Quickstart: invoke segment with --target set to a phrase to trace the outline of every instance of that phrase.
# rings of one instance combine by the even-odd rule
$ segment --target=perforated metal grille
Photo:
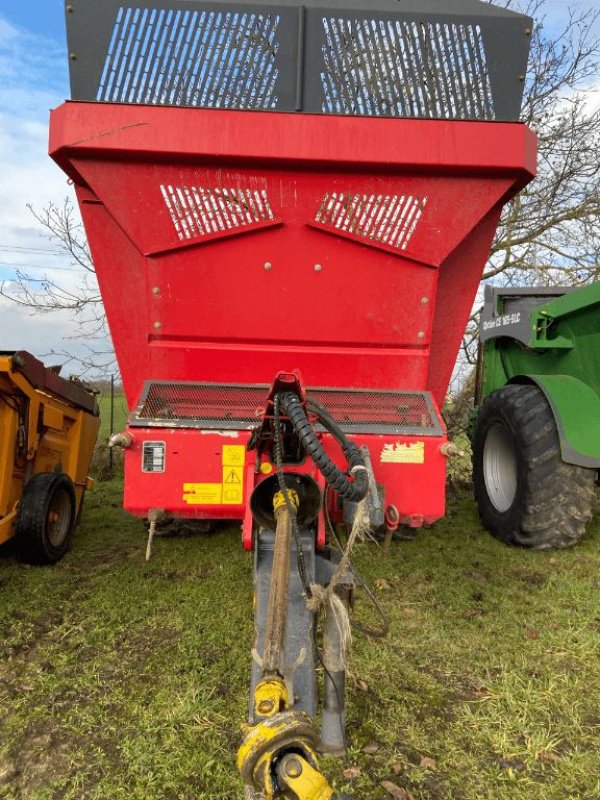
[[[179,239],[183,241],[211,235],[217,233],[272,221],[274,217],[265,189],[251,188],[214,188],[162,185],[160,189]]]
[[[294,112],[458,119],[518,119],[523,89],[532,20],[483,0],[401,0],[339,0],[305,3],[294,0],[230,0],[79,0],[68,4],[67,25],[72,96],[73,100],[173,105],[228,109],[255,109]]]
[[[422,215],[427,201],[426,197],[421,198],[408,195],[353,195],[333,192],[325,195],[315,217],[315,221],[322,225],[344,233],[400,249],[406,248]]]
[[[324,17],[325,43],[323,47],[324,70],[321,74],[323,89],[322,111],[328,113],[459,119],[494,119],[494,105],[480,26],[371,19],[344,19]]]
[[[153,419],[162,421],[193,420],[209,420],[219,423],[239,422],[241,427],[248,427],[254,423],[265,408],[269,386],[247,386],[189,383],[151,383],[146,385],[142,402],[134,414],[140,419]]]
[[[327,409],[332,417],[346,430],[362,430],[365,424],[383,429],[395,428],[398,432],[418,429],[419,431],[432,430],[437,427],[430,401],[427,394],[410,392],[402,393],[378,391],[328,390],[315,389],[308,392],[308,396],[316,400]]]
[[[194,106],[221,108],[275,109],[277,105],[276,84],[279,73],[275,62],[279,46],[276,37],[280,16],[270,14],[146,8],[135,5],[119,7],[96,98],[101,101]]]
[[[147,383],[140,403],[129,421],[131,425],[166,427],[198,427],[210,429],[246,429],[254,427],[264,414],[270,386],[264,385],[231,385],[188,383],[158,383]],[[422,392],[402,392],[319,388],[308,390],[307,395],[325,407],[346,432],[437,435],[442,431],[429,394]]]

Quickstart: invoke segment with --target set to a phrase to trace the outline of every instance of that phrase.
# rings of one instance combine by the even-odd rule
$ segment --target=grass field
[[[111,398],[109,392],[98,395],[98,399],[100,411],[100,426],[91,470],[95,477],[106,478],[119,471],[119,466],[122,461],[122,453],[117,450],[113,451],[112,456],[113,471],[110,467],[110,456],[107,444],[111,431]],[[126,425],[128,414],[128,410],[125,396],[122,390],[115,392],[113,402],[113,432],[117,433],[123,431]]]
[[[110,434],[110,412],[111,400],[110,393],[103,393],[98,396],[101,424],[98,436],[98,443],[101,445],[105,444]],[[114,393],[113,422],[114,432],[118,432],[122,431],[127,421],[128,411],[126,400],[123,391],[117,391]]]
[[[151,562],[144,562],[145,526],[122,513],[119,480],[99,484],[89,499],[72,552],[53,569],[27,568],[5,551],[0,556],[0,797],[9,800],[89,799],[109,800],[232,800],[243,796],[233,763],[246,708],[252,634],[251,603],[251,558],[241,549],[238,529],[197,536],[157,539]],[[325,767],[338,788],[362,800],[390,798],[380,783],[387,780],[406,790],[405,800],[598,800],[600,793],[600,526],[596,523],[578,549],[554,553],[532,553],[504,547],[481,530],[470,498],[452,500],[447,519],[410,542],[394,542],[388,555],[371,544],[360,548],[356,563],[372,581],[391,618],[391,633],[385,641],[354,640],[348,703],[349,752],[345,761],[325,760]]]

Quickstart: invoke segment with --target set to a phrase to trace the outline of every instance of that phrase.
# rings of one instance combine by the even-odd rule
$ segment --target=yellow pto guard
[[[15,537],[21,556],[30,563],[43,564],[56,563],[66,552],[81,512],[85,490],[93,484],[88,474],[99,426],[98,404],[93,394],[77,383],[62,378],[25,351],[0,353],[0,545]]]

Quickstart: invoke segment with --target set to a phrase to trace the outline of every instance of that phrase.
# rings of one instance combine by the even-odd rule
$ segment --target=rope
[[[389,628],[389,623],[385,611],[366,580],[354,565],[350,564],[350,571],[357,583],[365,592],[370,602],[380,617],[381,623],[380,627],[368,626],[356,621],[355,619],[351,619],[351,625],[354,630],[368,637],[377,639],[383,638],[387,635]],[[337,535],[329,514],[328,501],[327,495],[330,487],[326,487],[325,492],[324,509],[327,528],[332,539],[339,552],[343,553],[344,549]],[[369,538],[373,537],[369,530]]]
[[[326,607],[325,615],[330,615],[337,630],[340,647],[339,651],[325,647],[322,652],[323,664],[327,671],[331,673],[345,671],[352,640],[352,631],[348,609],[337,593],[329,593],[328,588],[318,585],[311,586],[313,593],[308,605],[310,610],[317,614],[321,608]]]
[[[327,661],[325,665],[332,673],[345,670],[352,638],[350,617],[346,605],[336,592],[336,588],[340,581],[342,576],[351,570],[351,554],[356,543],[363,540],[370,527],[366,497],[357,506],[353,525],[340,561],[327,587],[311,584],[311,596],[307,601],[307,608],[316,615],[323,609],[332,615],[332,619],[337,629],[340,643],[340,651],[336,654],[325,654]]]

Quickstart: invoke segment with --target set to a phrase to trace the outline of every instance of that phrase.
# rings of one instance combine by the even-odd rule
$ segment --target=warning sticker
[[[190,505],[220,505],[223,501],[223,485],[214,483],[184,483],[183,488],[184,493],[183,498],[184,502]]]
[[[406,443],[397,442],[392,444],[384,444],[380,457],[380,463],[417,463],[422,464],[425,460],[425,443],[421,441],[422,442]]]
[[[241,505],[244,501],[244,468],[246,457],[246,448],[242,445],[222,445],[222,483],[184,483],[183,488],[183,501],[190,505]]]
[[[222,452],[222,466],[243,467],[245,463],[246,449],[244,445],[223,445]]]
[[[243,479],[244,481],[243,467],[229,466],[223,466],[223,504],[239,504],[243,503]]]

